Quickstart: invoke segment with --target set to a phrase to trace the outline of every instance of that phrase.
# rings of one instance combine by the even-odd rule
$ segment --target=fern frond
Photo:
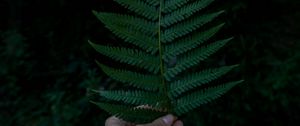
[[[148,123],[159,117],[169,113],[175,114],[179,116],[201,105],[219,97],[223,94],[242,81],[231,82],[211,88],[210,83],[231,71],[237,65],[208,69],[204,68],[204,70],[199,72],[189,72],[190,69],[206,59],[228,43],[232,38],[225,39],[213,42],[210,41],[222,27],[225,23],[210,27],[212,21],[224,12],[224,10],[212,13],[205,13],[204,9],[208,7],[214,0],[113,0],[133,12],[133,15],[108,13],[92,11],[104,25],[118,37],[122,39],[129,44],[124,47],[116,47],[96,44],[89,42],[98,52],[118,62],[127,64],[133,66],[125,70],[109,67],[98,62],[97,63],[101,68],[105,74],[114,79],[135,88],[133,89],[109,91],[98,91],[100,96],[104,97],[105,103],[93,102],[106,111],[126,121],[131,121],[135,123]],[[195,90],[203,88],[202,86],[208,87],[201,90]],[[188,73],[186,76],[180,73]],[[133,69],[138,67],[138,71]]]
[[[144,34],[136,30],[130,29],[127,27],[123,25],[115,25],[111,20],[107,20],[105,17],[99,16],[98,19],[104,23],[107,28],[111,30],[114,34],[122,39],[124,39],[124,41],[135,45],[143,49],[148,52],[154,53],[158,51],[156,43],[158,40],[158,39],[153,37],[146,34]]]
[[[227,66],[213,69],[209,69],[202,71],[198,73],[194,73],[186,75],[186,76],[181,79],[174,82],[170,84],[170,93],[173,97],[177,97],[184,92],[185,92],[196,87],[198,87],[204,84],[206,84],[224,75],[230,71],[234,68],[238,66],[239,65],[235,65],[231,66]]]
[[[122,101],[122,102],[134,105],[147,105],[159,107],[156,105],[160,105],[160,103],[159,102],[163,100],[164,101],[168,100],[167,99],[163,99],[161,98],[165,97],[160,94],[155,93],[151,92],[141,91],[100,91],[100,96],[102,96],[108,99],[116,101]]]
[[[113,59],[117,61],[119,61],[125,63],[145,69],[155,74],[158,73],[159,69],[159,61],[158,57],[153,56],[143,52],[136,50],[138,49],[133,49],[118,47],[112,47],[95,44],[89,41],[90,45],[92,45],[93,48],[100,53]]]
[[[165,60],[171,57],[174,57],[180,54],[182,54],[194,48],[195,48],[209,39],[217,33],[224,25],[224,23],[223,23],[219,25],[209,29],[209,30],[202,32],[197,33],[193,35],[182,39],[177,42],[175,42],[169,45],[166,45],[166,50],[164,56],[164,58]]]
[[[166,15],[162,20],[162,25],[163,27],[167,27],[185,19],[186,19],[192,15],[196,12],[206,7],[212,2],[215,0],[197,0],[193,2],[186,5],[185,5],[179,9]],[[166,5],[166,7],[176,8],[177,5],[177,7],[185,3],[181,0],[174,0],[173,4],[175,4],[175,6],[171,4],[170,6]],[[168,9],[164,10],[167,12],[174,10],[172,9]]]
[[[108,22],[112,25],[122,26],[128,29],[132,29],[135,31],[143,32],[143,33],[148,35],[153,36],[157,34],[156,24],[153,22],[148,21],[144,19],[132,16],[119,14],[103,12],[99,12],[93,11],[93,13],[99,20],[104,22]]]
[[[210,22],[224,12],[225,11],[221,11],[217,12],[200,16],[193,17],[192,19],[181,22],[171,27],[164,31],[162,35],[162,40],[160,40],[164,43],[172,42],[174,40],[178,38],[188,34],[202,26]]]
[[[200,106],[201,105],[213,100],[220,97],[229,90],[236,85],[244,81],[234,81],[236,82],[231,82],[214,87],[208,88],[203,90],[197,91],[193,93],[178,99],[176,102],[176,107],[175,105],[174,111],[178,116]]]
[[[158,6],[160,3],[160,1],[158,0],[143,0],[146,2],[150,5],[154,6]]]
[[[168,13],[173,11],[174,10],[175,10],[185,4],[189,2],[191,0],[166,0],[164,8],[162,10],[163,13]]]
[[[228,42],[233,38],[228,38],[230,39],[221,40],[210,44],[205,47],[193,50],[190,52],[184,55],[178,59],[178,62],[175,67],[171,68],[169,68],[166,72],[164,76],[165,76],[166,80],[170,81],[171,79],[181,72],[191,67],[208,58],[208,57],[216,52]]]
[[[160,78],[157,76],[151,75],[147,75],[134,72],[131,71],[121,70],[114,69],[104,65],[98,62],[96,63],[100,66],[104,73],[105,73],[112,78],[121,82],[125,83],[129,83],[129,85],[142,89],[156,91],[154,90],[158,90],[161,85],[160,84]]]
[[[96,105],[107,112],[111,114],[117,116],[121,114],[119,113],[122,113],[126,110],[130,110],[134,108],[134,107],[131,106],[119,105],[107,103],[97,102],[92,101],[90,102]]]
[[[94,102],[92,102],[102,109],[111,114],[117,117],[125,120],[130,122],[141,123],[147,123],[152,121],[155,119],[167,114],[166,112],[153,110],[154,109],[146,109],[129,106],[112,104],[108,103]]]
[[[131,110],[127,111],[126,111],[122,113],[117,117],[119,117],[123,119],[128,120],[128,121],[137,123],[141,124],[148,123],[154,120],[167,114],[168,114],[168,113],[160,111],[152,110],[153,109],[148,109],[136,108],[138,109],[134,109],[130,111]]]
[[[151,6],[145,2],[141,0],[113,0],[115,1],[126,8],[127,8],[132,11],[135,12],[141,16],[145,17],[146,18],[151,20],[155,20],[158,19],[158,11],[155,7]]]

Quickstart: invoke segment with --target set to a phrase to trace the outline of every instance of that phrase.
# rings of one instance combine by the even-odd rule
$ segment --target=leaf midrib
[[[166,104],[167,112],[171,112],[170,107],[171,109],[171,103],[169,99],[168,94],[167,84],[165,80],[164,73],[165,75],[164,65],[163,54],[163,50],[161,38],[161,32],[162,28],[161,30],[162,21],[161,23],[162,19],[162,10],[163,0],[160,0],[158,14],[159,12],[158,23],[158,48],[159,52],[160,68],[160,75],[159,75],[161,79],[161,83],[162,87],[160,88],[159,92],[163,94],[164,98],[165,99],[167,100]]]

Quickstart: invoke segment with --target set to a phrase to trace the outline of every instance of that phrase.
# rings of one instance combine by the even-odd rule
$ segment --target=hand
[[[183,126],[183,125],[182,121],[178,120],[177,119],[175,116],[168,114],[170,115],[167,115],[163,117],[161,117],[155,120],[151,123],[145,124],[139,124],[135,125],[124,121],[119,119],[114,116],[111,117],[106,120],[105,126]]]

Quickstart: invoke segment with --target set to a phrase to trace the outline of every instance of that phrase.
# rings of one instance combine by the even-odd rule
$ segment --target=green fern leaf
[[[197,49],[194,50],[186,54],[180,58],[178,60],[178,64],[176,64],[176,66],[172,68],[170,68],[166,71],[165,76],[166,80],[170,81],[170,80],[181,72],[193,66],[198,64],[199,62],[204,60],[208,58],[209,56],[213,54],[226,44],[228,42],[233,38],[228,38],[230,39],[221,40],[210,44],[205,47],[204,47]]]
[[[165,16],[162,20],[162,25],[163,27],[167,27],[185,19],[186,19],[192,15],[196,12],[206,7],[212,2],[215,0],[198,0],[186,5],[183,7],[179,6],[187,2],[189,1],[185,1],[185,2],[181,0],[174,0],[174,2],[168,6],[167,4],[166,7],[167,8],[171,8],[171,9],[167,9],[164,11],[169,12],[175,9],[173,9],[172,8],[181,7],[181,8]],[[175,3],[175,7],[174,6]]]
[[[209,86],[210,82],[214,81],[231,71],[236,65],[210,69],[204,68],[204,70],[199,72],[190,72],[189,70],[215,53],[228,43],[232,38],[212,42],[208,39],[212,39],[225,23],[209,28],[209,24],[225,11],[220,11],[212,13],[196,13],[208,7],[214,0],[113,0],[134,13],[132,14],[119,14],[103,12],[93,12],[104,25],[118,37],[122,39],[130,45],[123,47],[119,47],[95,44],[91,42],[90,43],[98,52],[118,62],[131,65],[131,68],[121,69],[107,66],[98,62],[97,63],[106,75],[125,84],[129,87],[126,91],[122,90],[112,91],[100,91],[99,95],[105,99],[105,103],[95,102],[99,107],[116,116],[127,121],[138,123],[142,122],[146,123],[166,114],[171,113],[179,116],[201,105],[219,97],[233,87],[242,81],[232,82],[213,87]],[[204,84],[207,89],[200,89]],[[180,74],[184,72],[190,73],[186,75]]]
[[[146,109],[135,107],[122,105],[118,105],[114,104],[97,102],[92,102],[102,109],[111,114],[116,116],[117,117],[124,119],[130,122],[143,123],[147,123],[153,121],[153,119],[160,117],[168,113],[151,109]]]
[[[217,33],[224,25],[224,23],[221,24],[206,31],[197,33],[189,37],[187,37],[178,41],[178,42],[170,44],[171,45],[166,45],[166,50],[164,56],[164,58],[165,60],[170,58],[173,57],[178,56],[176,55],[182,54],[194,48],[195,48],[209,39]]]
[[[147,70],[150,72],[154,73],[158,73],[159,69],[159,61],[158,57],[155,57],[146,53],[139,51],[135,49],[124,48],[116,47],[103,46],[101,45],[95,44],[89,41],[89,42],[95,49],[97,51],[102,54],[107,56],[120,62],[126,63],[131,65],[139,67]]]
[[[119,105],[107,103],[98,102],[90,101],[95,104],[99,107],[111,114],[114,115],[118,116],[120,113],[124,112],[124,110],[130,110],[134,108],[134,107],[122,105]]]
[[[129,85],[131,85],[135,87],[147,90],[158,90],[161,85],[159,85],[160,81],[160,78],[156,76],[150,75],[146,75],[134,72],[122,70],[117,70],[106,66],[98,62],[97,63],[106,74],[112,78],[121,82],[125,83],[129,83]]]
[[[146,1],[149,5],[154,6],[158,6],[160,3],[160,1],[158,0],[145,0],[145,3]]]
[[[167,13],[172,12],[172,11],[177,9],[183,5],[189,2],[191,0],[167,0],[165,3],[165,5],[163,9],[162,10],[163,13]]]
[[[135,109],[133,110],[126,111],[122,113],[120,113],[118,117],[119,117],[123,119],[130,121],[128,122],[133,122],[141,124],[148,123],[152,121],[154,121],[152,120],[158,118],[167,114],[168,113],[164,112],[148,109]]]
[[[108,99],[118,101],[122,101],[122,102],[134,105],[145,105],[156,106],[161,105],[160,102],[161,101],[165,101],[168,99],[163,99],[161,98],[165,97],[160,94],[155,93],[151,92],[139,91],[100,91],[100,96],[102,96]]]
[[[93,11],[94,15],[101,21],[105,22],[109,22],[112,25],[114,25],[127,28],[128,29],[132,29],[135,31],[144,32],[142,33],[146,34],[150,36],[153,36],[157,34],[156,24],[153,22],[151,22],[141,18],[129,16],[130,15],[124,15],[112,13],[100,12]],[[119,20],[116,20],[117,19]]]
[[[214,13],[208,14],[201,16],[195,17],[191,19],[180,23],[175,25],[168,29],[163,32],[162,36],[163,36],[161,41],[164,43],[172,42],[174,40],[187,34],[192,32],[207,23],[210,22],[218,16],[224,12],[225,11],[219,11]]]
[[[219,97],[225,93],[233,87],[238,84],[244,81],[234,81],[236,82],[231,82],[214,87],[209,88],[195,92],[186,96],[184,96],[180,98],[176,101],[176,105],[174,108],[174,112],[178,115],[180,115],[200,106],[201,105],[206,103]]]
[[[154,53],[158,51],[156,43],[158,40],[153,37],[150,36],[142,33],[137,30],[134,30],[123,25],[115,25],[113,21],[109,20],[104,16],[102,16],[98,14],[98,19],[104,23],[107,28],[111,30],[114,34],[123,39],[127,42],[135,45],[147,51],[148,52]]]
[[[145,2],[140,0],[113,0],[115,1],[126,8],[130,9],[129,10],[133,11],[142,16],[146,18],[151,20],[155,20],[158,19],[158,11],[155,7],[151,6]]]
[[[200,85],[206,84],[224,75],[230,71],[234,68],[238,66],[239,65],[234,65],[232,66],[227,66],[219,68],[205,70],[198,73],[194,73],[187,75],[181,79],[173,82],[173,83],[170,84],[170,92],[173,97],[177,97],[184,92],[194,88],[197,87],[202,86]]]

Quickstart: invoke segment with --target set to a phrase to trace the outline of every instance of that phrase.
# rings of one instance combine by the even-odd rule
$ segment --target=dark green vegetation
[[[1,35],[0,50],[0,79],[1,83],[0,92],[1,99],[0,104],[0,125],[7,126],[19,125],[32,126],[63,126],[84,125],[101,126],[108,115],[89,102],[86,93],[86,88],[101,89],[109,89],[114,88],[116,84],[110,84],[111,80],[103,74],[95,63],[94,58],[99,59],[106,58],[96,53],[87,42],[88,39],[103,44],[121,42],[115,36],[101,25],[91,12],[91,10],[114,12],[124,12],[123,8],[111,2],[104,0],[81,1],[53,0],[46,1],[30,0],[2,0],[0,4],[1,11],[0,30]],[[234,40],[208,60],[208,64],[218,64],[223,65],[240,63],[240,66],[231,73],[239,73],[235,75],[230,75],[230,80],[242,78],[246,81],[241,85],[234,88],[221,98],[199,108],[182,118],[186,125],[207,126],[244,126],[261,125],[284,126],[298,126],[300,115],[300,91],[300,74],[299,70],[300,48],[300,23],[299,0],[218,0],[210,9],[221,8],[228,11],[219,18],[226,20],[226,25],[218,34],[225,37],[235,36]]]
[[[231,65],[214,68],[208,68],[203,64],[210,56],[214,54],[234,38],[231,37],[219,40],[210,41],[224,25],[224,23],[219,23],[207,28],[204,28],[219,17],[225,10],[220,10],[212,12],[204,12],[215,0],[197,0],[193,1],[183,0],[157,0],[143,1],[139,0],[135,1],[131,0],[113,0],[130,10],[135,14],[118,14],[110,12],[98,12],[94,11],[95,16],[110,30],[118,37],[124,39],[125,47],[120,44],[112,45],[103,45],[89,42],[99,53],[122,63],[128,64],[135,67],[135,69],[124,69],[125,65],[121,64],[117,65],[124,68],[114,68],[115,66],[108,66],[101,63],[97,62],[105,74],[118,81],[123,82],[127,88],[123,89],[106,91],[100,90],[95,90],[91,91],[105,98],[101,101],[97,100],[92,102],[113,115],[128,121],[133,122],[138,124],[151,122],[156,119],[169,113],[171,113],[179,117],[202,105],[218,98],[242,81],[222,82],[220,84],[212,86],[212,82],[229,72],[239,65]],[[201,66],[201,70],[190,70],[195,66]],[[153,109],[137,107],[142,105],[147,105]],[[116,88],[121,88],[121,84]]]

